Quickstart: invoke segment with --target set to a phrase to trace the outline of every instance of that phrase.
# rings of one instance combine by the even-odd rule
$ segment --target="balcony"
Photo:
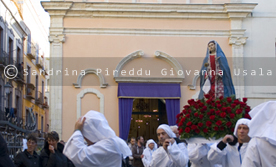
[[[31,100],[34,99],[35,99],[35,97],[34,93],[35,91],[34,92],[35,87],[32,83],[27,83],[26,86],[26,98]]]
[[[5,111],[0,110],[0,121],[5,121],[9,122],[14,125],[21,128],[23,127],[23,121],[22,117],[19,116],[18,118],[17,113],[18,112],[16,108],[5,108]]]
[[[42,104],[42,108],[49,108],[48,101],[48,99],[45,95],[44,99],[44,103]]]
[[[42,105],[44,100],[41,92],[40,91],[36,92],[38,93],[38,96],[36,100],[35,101],[36,104],[41,104]]]
[[[14,62],[14,63],[16,66],[18,71],[17,75],[14,80],[14,81],[19,82],[24,84],[25,82],[23,72],[23,68],[21,64],[19,63]]]
[[[43,72],[41,73],[45,76],[48,75],[47,71],[48,73],[48,68],[44,66],[43,65],[42,70]]]
[[[4,68],[7,64],[8,66],[8,55],[2,48],[0,51],[0,68]]]
[[[32,60],[32,59],[36,59],[36,48],[33,43],[29,42],[27,44],[27,57]]]
[[[43,69],[43,62],[42,58],[37,58],[36,61],[36,65],[40,70],[40,68]]]

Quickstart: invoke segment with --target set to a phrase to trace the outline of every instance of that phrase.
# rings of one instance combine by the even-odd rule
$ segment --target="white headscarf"
[[[238,126],[242,124],[245,125],[247,125],[249,128],[249,124],[250,120],[245,118],[242,118],[238,120],[235,126],[234,134],[237,138],[238,137],[237,132]],[[249,131],[251,130],[250,128]]]
[[[29,149],[28,148],[27,143],[27,139],[23,139],[23,150],[22,151]]]
[[[122,156],[126,157],[132,154],[130,150],[125,141],[120,138],[116,136],[115,132],[111,129],[106,119],[102,113],[95,111],[91,110],[84,115],[85,118],[86,116],[86,120],[85,120],[82,132],[83,136],[92,142],[95,143],[101,140],[103,140],[109,138],[113,138],[116,142],[118,146],[119,150],[124,155]]]
[[[257,137],[262,138],[266,140],[271,143],[271,144],[276,145],[276,127],[275,129],[276,121],[276,101],[270,101],[261,104],[252,109],[249,113],[252,118],[252,119],[249,124],[250,130],[248,135],[253,138],[253,137]]]
[[[153,150],[157,149],[157,145],[153,139],[149,139],[146,144],[146,148],[150,148],[147,146],[152,143],[154,143],[154,147]]]
[[[174,134],[170,127],[166,124],[162,124],[156,129],[159,130],[157,129],[162,129],[167,133],[169,137],[174,138],[176,138],[175,132]]]

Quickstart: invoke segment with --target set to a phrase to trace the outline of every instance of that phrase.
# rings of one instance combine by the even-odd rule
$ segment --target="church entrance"
[[[166,107],[165,100],[163,99],[153,99],[136,98],[133,102],[133,106],[131,120],[130,128],[128,138],[134,137],[136,138],[139,136],[143,136],[145,140],[152,139],[156,141],[157,141],[157,136],[156,131],[157,127],[161,124],[168,124],[167,116],[166,111]]]

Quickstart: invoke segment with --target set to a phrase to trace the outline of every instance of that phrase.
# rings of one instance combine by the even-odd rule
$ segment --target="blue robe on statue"
[[[227,59],[218,43],[216,41],[212,41],[215,43],[216,51],[216,57],[219,58],[218,61],[220,69],[223,71],[222,79],[224,88],[224,97],[228,97],[232,95],[235,95],[235,92],[232,80],[231,75],[230,69],[228,65]],[[198,98],[199,99],[203,99],[204,97],[204,93],[202,89],[203,86],[205,82],[205,74],[207,70],[207,67],[205,67],[205,63],[208,63],[209,55],[209,49],[207,46],[207,51],[206,56],[203,61],[203,63],[200,72],[200,92]],[[208,43],[209,44],[211,41]],[[202,72],[203,71],[205,72]]]

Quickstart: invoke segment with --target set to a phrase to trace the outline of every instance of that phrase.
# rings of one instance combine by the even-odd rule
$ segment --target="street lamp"
[[[12,86],[8,81],[4,86],[5,92],[7,96],[12,90]]]

